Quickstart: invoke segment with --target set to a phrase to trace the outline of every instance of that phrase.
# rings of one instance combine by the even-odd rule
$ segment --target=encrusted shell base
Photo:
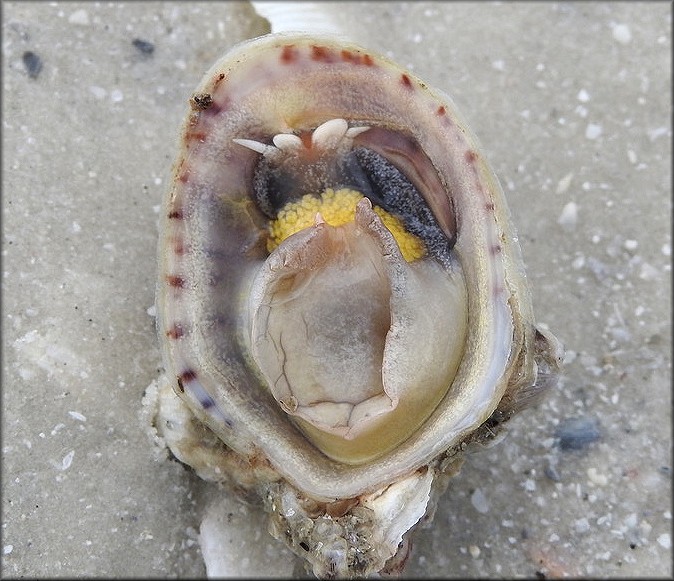
[[[324,502],[307,497],[265,465],[256,465],[254,460],[247,462],[230,450],[194,417],[188,407],[175,394],[166,378],[161,378],[157,392],[158,402],[155,426],[166,444],[179,460],[190,465],[201,478],[227,485],[232,492],[242,496],[259,495],[269,518],[269,532],[310,564],[314,575],[320,578],[350,578],[366,576],[376,572],[394,574],[402,570],[408,555],[411,529],[433,518],[439,496],[446,490],[448,479],[458,473],[463,460],[458,450],[440,457],[405,478],[372,493],[355,498]]]
[[[247,498],[260,497],[269,518],[269,532],[309,564],[314,575],[320,578],[358,578],[376,573],[394,575],[401,572],[409,554],[413,532],[419,526],[432,520],[440,497],[446,489],[450,478],[459,473],[466,452],[488,446],[500,440],[505,433],[504,422],[522,407],[530,404],[556,380],[563,349],[555,337],[543,330],[537,330],[535,361],[538,369],[538,383],[534,390],[521,392],[518,397],[506,402],[471,436],[406,477],[367,495],[328,502],[312,499],[281,478],[265,460],[254,456],[244,458],[234,452],[196,418],[184,402],[174,393],[169,377],[160,377],[158,389],[147,395],[155,397],[153,423],[164,442],[179,460],[191,466],[202,479],[226,485],[231,492]]]

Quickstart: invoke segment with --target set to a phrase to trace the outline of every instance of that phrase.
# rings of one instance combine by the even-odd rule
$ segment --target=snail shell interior
[[[510,405],[518,391],[535,387],[537,337],[519,249],[500,185],[450,99],[387,59],[338,38],[281,33],[249,41],[232,50],[208,72],[192,99],[172,185],[165,202],[160,250],[158,320],[165,364],[177,394],[227,447],[243,457],[261,459],[279,476],[313,499],[350,499],[381,488],[428,464],[440,454],[463,441],[498,410]]]

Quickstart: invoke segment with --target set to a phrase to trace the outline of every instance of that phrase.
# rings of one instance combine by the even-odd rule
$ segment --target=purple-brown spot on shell
[[[356,65],[362,65],[371,66],[373,63],[372,59],[366,54],[362,54],[344,49],[341,52],[341,56],[343,61]]]
[[[180,276],[172,275],[167,275],[166,279],[169,285],[175,288],[185,288],[186,282],[184,278]]]
[[[183,326],[179,323],[175,323],[166,333],[167,337],[175,340],[180,338],[184,336],[185,332]]]
[[[209,396],[205,396],[199,400],[201,404],[204,409],[208,409],[214,406],[215,404],[214,400]]]
[[[187,369],[181,373],[181,375],[176,378],[179,392],[184,394],[185,389],[185,385],[195,380],[197,376],[195,371],[191,369]]]
[[[468,163],[474,163],[477,159],[477,155],[474,151],[470,150],[468,150],[465,154],[465,158]]]
[[[354,55],[351,51],[344,49],[341,52],[341,56],[343,61],[347,62],[351,62],[355,64],[359,63],[361,59],[360,55]]]
[[[404,74],[401,74],[401,83],[407,88],[412,88],[412,83],[408,75]]]
[[[298,52],[294,45],[288,45],[283,47],[282,52],[281,50],[280,60],[282,64],[288,64],[292,63],[296,61],[298,56]]]
[[[324,46],[311,45],[311,56],[312,60],[326,62],[334,62],[334,56],[332,52]]]
[[[173,242],[173,250],[176,255],[183,255],[185,252],[185,247],[183,242],[182,239],[175,239]]]
[[[214,101],[204,112],[214,116],[219,114],[222,110],[226,108],[226,104],[224,103],[219,103]]]
[[[182,220],[183,218],[183,214],[181,210],[173,210],[175,211],[171,211],[168,215],[168,218],[171,219]]]
[[[446,115],[446,110],[444,106],[439,106],[436,112],[437,115],[442,116]]]
[[[191,140],[198,141],[203,143],[205,140],[206,136],[206,132],[202,131],[193,131],[192,132],[188,132],[185,136],[186,140]]]
[[[196,372],[192,369],[188,369],[181,373],[181,375],[177,378],[184,387],[184,383],[185,384],[195,380],[197,376]]]

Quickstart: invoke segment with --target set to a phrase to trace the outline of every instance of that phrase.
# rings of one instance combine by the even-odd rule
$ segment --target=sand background
[[[432,85],[449,92],[481,142],[504,187],[517,227],[539,321],[554,331],[567,348],[565,376],[545,403],[515,419],[503,444],[470,458],[443,498],[433,526],[418,533],[407,573],[411,577],[500,577],[568,574],[599,577],[672,575],[671,532],[671,3],[537,3],[349,2],[326,6],[354,39],[395,59]],[[175,462],[157,461],[140,412],[142,394],[161,369],[153,316],[158,212],[177,147],[176,138],[192,90],[212,63],[234,43],[269,30],[246,2],[136,2],[130,3],[6,2],[2,3],[2,235],[2,576],[198,577],[206,575],[197,537],[203,511],[220,493]],[[291,574],[296,564],[254,524],[260,513],[232,501],[222,517],[232,522],[232,536],[224,548],[234,574]],[[580,449],[563,449],[562,440],[571,430]]]

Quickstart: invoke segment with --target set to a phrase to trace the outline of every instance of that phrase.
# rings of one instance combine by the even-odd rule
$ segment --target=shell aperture
[[[275,399],[319,449],[332,458],[349,463],[361,463],[386,452],[405,439],[428,417],[450,386],[462,355],[466,324],[466,294],[459,264],[444,270],[433,258],[422,260],[428,240],[436,254],[442,249],[442,265],[451,263],[450,243],[415,187],[390,161],[362,146],[353,151],[353,137],[360,135],[366,142],[368,127],[350,127],[345,119],[330,119],[302,136],[286,133],[274,135],[271,145],[238,138],[233,141],[263,155],[256,165],[253,182],[254,196],[263,214],[273,219],[269,229],[277,234],[266,242],[271,252],[250,286],[251,354]],[[408,225],[422,237],[408,233]],[[311,194],[327,187],[320,197]]]

